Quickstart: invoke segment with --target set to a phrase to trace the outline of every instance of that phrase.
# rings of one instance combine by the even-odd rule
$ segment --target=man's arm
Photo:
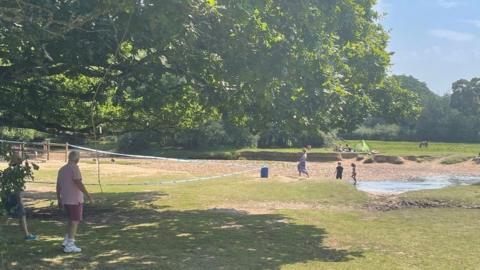
[[[85,187],[85,186],[82,181],[82,179],[74,179],[74,182],[77,186],[82,192],[82,193],[86,195],[89,201],[92,203],[94,202],[93,199]]]
[[[58,206],[61,210],[62,207],[62,204],[60,194],[60,186],[57,180],[56,189],[56,194],[57,198]]]

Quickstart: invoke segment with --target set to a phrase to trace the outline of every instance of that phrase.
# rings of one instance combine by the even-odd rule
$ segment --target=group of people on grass
[[[62,245],[64,253],[76,253],[81,252],[81,249],[75,245],[75,238],[80,221],[83,219],[83,210],[84,196],[86,196],[90,202],[94,202],[92,198],[85,187],[82,181],[82,176],[78,164],[80,159],[80,155],[78,151],[70,151],[68,158],[68,163],[59,169],[57,180],[56,193],[59,208],[64,210],[68,219],[66,233]],[[38,239],[35,235],[29,232],[26,219],[26,213],[20,191],[15,194],[7,194],[4,199],[4,208],[9,215],[14,218],[19,218],[20,225],[25,235],[25,240],[30,241]]]
[[[309,172],[308,172],[306,164],[307,160],[307,153],[309,148],[310,150],[310,147],[305,147],[304,149],[303,147],[303,152],[298,162],[297,168],[298,170],[299,176],[303,176],[301,175],[304,174],[309,178],[310,176]],[[340,180],[343,179],[343,173],[344,169],[341,162],[338,162],[335,171],[335,177]],[[354,186],[355,184],[356,186],[357,182],[356,175],[357,177],[356,169],[356,165],[355,163],[351,163],[352,172],[351,175],[353,182]]]
[[[336,152],[355,152],[355,149],[350,146],[349,145],[349,144],[344,145],[346,146],[340,145],[335,145],[334,150]]]

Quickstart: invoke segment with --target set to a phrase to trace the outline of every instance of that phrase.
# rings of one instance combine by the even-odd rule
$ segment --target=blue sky
[[[395,53],[392,59],[391,73],[411,75],[427,83],[430,89],[438,94],[444,94],[451,91],[451,84],[460,78],[469,79],[480,76],[480,0],[380,0],[377,6],[378,11],[387,13],[381,22],[390,33],[390,38],[389,50]]]

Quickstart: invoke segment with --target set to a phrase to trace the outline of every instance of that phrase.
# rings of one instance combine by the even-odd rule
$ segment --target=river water
[[[480,176],[475,177],[471,176],[444,176],[434,176],[418,177],[410,179],[407,181],[396,181],[392,180],[382,181],[359,181],[357,184],[357,188],[362,191],[380,193],[389,193],[396,194],[411,191],[431,189],[438,189],[451,186],[479,184],[480,182]]]

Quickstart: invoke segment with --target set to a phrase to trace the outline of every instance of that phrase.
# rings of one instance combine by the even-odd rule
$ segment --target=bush
[[[408,139],[412,136],[412,132],[408,129],[395,124],[376,124],[375,126],[371,127],[364,125],[362,125],[358,128],[351,134],[346,135],[345,137],[351,139],[379,140],[391,140]]]
[[[299,132],[286,132],[288,131],[272,128],[266,131],[265,131],[260,134],[258,146],[263,147],[286,147],[310,145],[317,147],[333,146],[337,140],[336,134],[332,133],[326,133],[320,130],[313,129],[309,129],[303,130]]]
[[[9,195],[13,195],[18,194],[25,189],[26,181],[34,179],[33,174],[33,170],[38,170],[38,166],[35,164],[28,161],[26,157],[19,155],[9,144],[0,143],[0,157],[4,160],[8,162],[8,167],[0,171],[0,208],[3,212],[5,201],[2,201]]]
[[[248,129],[244,127],[239,127],[225,123],[222,121],[211,121],[196,129],[190,129],[182,131],[175,135],[175,144],[188,148],[193,148],[204,147],[202,148],[231,146],[240,147],[256,147],[258,143],[258,136],[252,135]]]
[[[132,153],[136,153],[144,151],[150,148],[150,144],[156,140],[157,134],[154,132],[146,131],[141,132],[131,132],[121,135],[118,140],[118,150],[121,152]]]
[[[11,140],[30,141],[37,140],[41,140],[46,138],[47,134],[30,129],[14,128],[4,127],[0,127],[0,138]]]
[[[226,125],[226,130],[230,138],[231,144],[232,146],[241,147],[247,147],[256,148],[258,145],[259,137],[260,136],[251,134],[251,133],[248,128],[244,127],[239,127],[230,125]]]
[[[442,162],[439,163],[446,165],[450,165],[464,162],[472,159],[474,157],[468,156],[460,156],[456,155],[458,156],[451,156],[446,158],[440,161]]]
[[[258,145],[260,147],[292,147],[296,142],[292,140],[293,135],[292,137],[287,131],[274,127],[271,128],[264,131],[259,134]]]
[[[190,130],[183,130],[178,132],[173,135],[173,145],[188,148],[194,148],[198,147],[198,140],[199,134],[198,130],[188,129]]]
[[[209,147],[231,145],[232,141],[229,135],[228,135],[222,122],[218,121],[211,121],[199,128],[199,137],[196,139],[199,141],[198,145],[203,146],[211,146]]]
[[[333,146],[335,143],[337,139],[335,135],[335,134],[330,133],[326,133],[322,131],[318,130],[306,130],[299,133],[297,144],[302,145],[311,145],[317,147]]]

